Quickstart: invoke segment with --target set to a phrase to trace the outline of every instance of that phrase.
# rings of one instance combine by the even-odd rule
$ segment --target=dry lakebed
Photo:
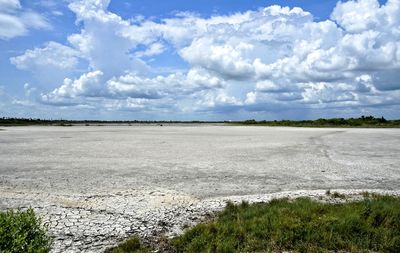
[[[267,201],[275,197],[323,196],[328,189],[355,196],[366,190],[381,193],[400,194],[400,129],[310,128],[266,127],[182,124],[178,125],[125,125],[54,127],[49,126],[1,127],[0,136],[0,209],[33,207],[49,226],[49,231],[55,238],[53,252],[100,252],[133,234],[139,235],[143,239],[156,237],[162,234],[171,235],[181,232],[183,228],[197,223],[206,217],[208,213],[223,209],[227,200],[238,202],[244,200],[255,202]]]

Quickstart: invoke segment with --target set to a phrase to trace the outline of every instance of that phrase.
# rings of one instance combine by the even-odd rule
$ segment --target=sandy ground
[[[182,227],[198,222],[207,212],[220,209],[228,199],[236,200],[265,201],[272,197],[306,195],[323,195],[326,189],[339,189],[353,193],[366,189],[379,192],[398,193],[400,189],[400,129],[332,129],[195,125],[183,126],[140,126],[15,127],[1,127],[0,136],[0,209],[32,206],[42,215],[50,227],[50,231],[56,238],[53,252],[98,252],[133,233],[148,237],[164,232],[170,233],[179,232]]]

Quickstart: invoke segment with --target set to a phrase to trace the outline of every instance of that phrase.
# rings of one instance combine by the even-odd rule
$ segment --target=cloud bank
[[[152,113],[190,114],[203,113],[265,113],[289,110],[358,110],[379,106],[398,107],[400,100],[400,0],[388,0],[383,6],[376,0],[358,0],[337,3],[328,20],[315,21],[312,14],[300,8],[273,6],[222,16],[202,17],[192,13],[178,13],[173,17],[157,21],[140,18],[125,19],[108,10],[110,0],[74,0],[69,3],[69,8],[76,16],[76,24],[82,27],[79,33],[69,35],[65,44],[50,41],[41,48],[28,49],[24,54],[11,58],[11,63],[20,69],[44,73],[50,69],[75,69],[78,65],[85,66],[85,71],[77,76],[66,76],[56,89],[42,92],[37,99],[45,105],[95,108],[107,111],[126,111]],[[19,1],[0,1],[0,10],[5,9],[10,11],[0,13],[0,36],[7,38],[23,34],[24,22],[20,32],[16,28],[14,34],[1,32],[1,23],[4,17],[15,17],[13,13],[20,8]],[[155,64],[164,56],[184,62],[185,68],[168,71],[168,62],[163,64],[167,71]]]

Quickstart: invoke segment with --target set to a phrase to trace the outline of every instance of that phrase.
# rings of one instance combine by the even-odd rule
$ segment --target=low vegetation
[[[61,119],[57,120],[39,119],[31,118],[20,118],[0,117],[0,126],[28,126],[33,125],[56,126],[64,126],[83,125],[88,126],[92,125],[115,124],[161,124],[159,125],[166,124],[189,124],[210,123],[222,123],[224,122],[208,121],[145,121],[137,120],[115,121],[91,120],[65,120]]]
[[[387,120],[383,117],[378,118],[371,116],[362,116],[359,118],[347,118],[349,119],[340,118],[324,119],[310,120],[292,121],[294,120],[268,121],[263,120],[261,121],[252,120],[238,121],[142,121],[138,120],[116,121],[86,120],[50,120],[26,118],[10,118],[6,117],[0,118],[0,126],[17,126],[40,125],[68,126],[77,125],[83,125],[88,126],[93,125],[116,124],[125,124],[129,125],[134,124],[157,124],[161,126],[164,124],[202,124],[217,123],[221,124],[224,123],[230,125],[245,125],[268,126],[280,126],[303,127],[353,127],[390,128],[395,128],[400,127],[400,120]]]
[[[246,125],[269,126],[279,126],[302,127],[361,127],[384,128],[384,127],[391,128],[396,128],[400,127],[400,120],[387,120],[383,117],[378,118],[371,116],[362,116],[359,118],[347,118],[349,119],[340,118],[324,119],[310,120],[290,121],[292,120],[270,121],[264,121],[248,120],[244,121],[232,122],[229,124],[242,125]]]
[[[4,212],[0,212],[0,252],[15,253],[23,252],[28,253],[32,252],[39,253],[49,252],[52,244],[52,238],[46,234],[47,230],[45,226],[42,225],[41,219],[37,217],[32,209],[24,211],[19,210],[15,211],[11,210]]]
[[[354,252],[400,252],[400,198],[385,196],[372,195],[362,201],[339,204],[331,204],[316,202],[306,198],[301,198],[294,200],[286,199],[274,200],[267,204],[246,204],[236,205],[229,203],[223,212],[218,215],[217,219],[207,224],[200,224],[187,231],[181,236],[174,238],[171,242],[178,252],[279,252],[283,251],[302,252],[335,252],[339,251]]]

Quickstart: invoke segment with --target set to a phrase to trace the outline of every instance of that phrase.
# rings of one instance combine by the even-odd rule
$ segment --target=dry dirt
[[[256,202],[284,196],[323,196],[326,189],[337,189],[343,193],[356,194],[365,190],[394,194],[398,194],[400,190],[400,129],[334,129],[200,125],[167,125],[161,126],[137,125],[132,126],[12,127],[3,127],[0,136],[0,209],[33,207],[49,225],[50,231],[55,237],[54,252],[99,252],[132,234],[137,234],[144,238],[154,236],[164,232],[168,234],[179,233],[183,227],[195,224],[209,212],[221,209],[227,200]]]

